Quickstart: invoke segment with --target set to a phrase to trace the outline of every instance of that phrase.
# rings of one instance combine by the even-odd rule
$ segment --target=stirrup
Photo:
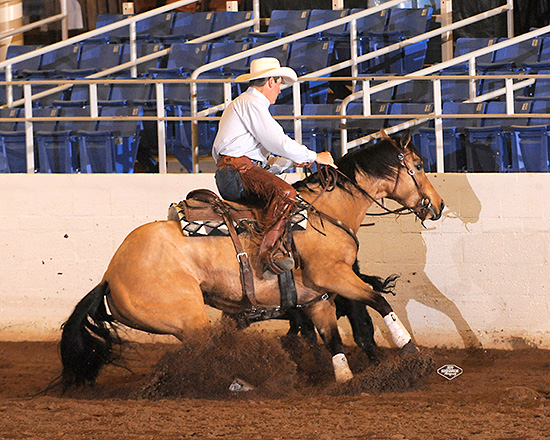
[[[269,257],[267,262],[266,262],[264,271],[262,274],[262,279],[272,279],[274,275],[279,275],[286,271],[290,270],[295,267],[295,262],[291,255],[283,252],[278,249],[274,254]]]

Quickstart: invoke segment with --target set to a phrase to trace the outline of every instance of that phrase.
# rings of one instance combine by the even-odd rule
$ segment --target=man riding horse
[[[212,153],[217,165],[216,182],[219,191],[223,198],[232,201],[247,202],[255,197],[265,204],[265,216],[263,222],[264,234],[259,251],[259,257],[265,269],[264,278],[272,272],[278,274],[294,267],[294,261],[291,254],[281,246],[281,238],[296,201],[296,190],[289,184],[266,169],[269,154],[288,159],[285,167],[298,166],[309,166],[315,162],[324,165],[335,166],[330,152],[316,153],[287,136],[282,127],[270,114],[269,105],[274,104],[280,92],[280,84],[292,84],[298,79],[294,69],[280,66],[278,59],[266,57],[253,60],[250,66],[250,73],[239,76],[236,80],[240,82],[249,81],[248,89],[228,105],[221,118],[217,135],[214,142]]]

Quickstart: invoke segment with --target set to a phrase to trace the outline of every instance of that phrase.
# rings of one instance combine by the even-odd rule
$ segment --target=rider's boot
[[[280,240],[285,230],[288,215],[283,215],[265,234],[261,243],[259,251],[259,258],[264,266],[263,278],[270,278],[270,275],[275,274],[279,274],[285,271],[290,270],[294,267],[295,263],[293,258],[280,246]],[[291,205],[288,208],[288,213],[290,213]]]

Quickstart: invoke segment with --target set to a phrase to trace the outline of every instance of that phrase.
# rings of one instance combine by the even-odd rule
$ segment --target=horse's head
[[[381,134],[381,142],[390,142],[395,148],[395,153],[397,157],[398,164],[396,177],[394,183],[390,183],[388,197],[394,199],[405,207],[409,208],[422,220],[437,220],[440,218],[445,205],[441,197],[434,188],[424,172],[422,160],[417,151],[416,147],[412,144],[410,134],[408,130],[398,139],[390,138],[382,129]]]

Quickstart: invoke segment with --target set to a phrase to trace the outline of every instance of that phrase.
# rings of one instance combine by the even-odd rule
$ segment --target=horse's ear
[[[404,150],[407,148],[411,141],[411,137],[410,132],[408,129],[404,131],[403,134],[400,139],[401,148]]]
[[[380,139],[383,140],[391,140],[391,139],[387,133],[386,133],[384,129],[380,129]]]

